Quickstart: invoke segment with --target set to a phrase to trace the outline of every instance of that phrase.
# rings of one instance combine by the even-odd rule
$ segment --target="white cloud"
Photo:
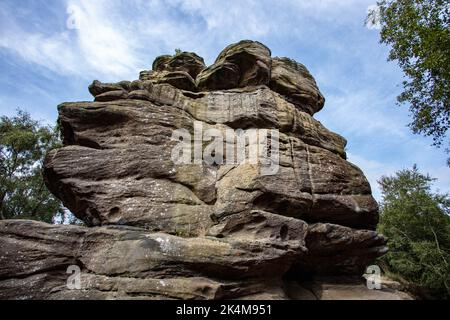
[[[95,1],[83,0],[66,0],[66,9],[58,14],[67,18],[70,27],[75,21],[76,28],[58,29],[49,35],[41,30],[29,31],[11,17],[9,22],[4,24],[7,28],[0,32],[0,47],[13,51],[27,61],[47,68],[55,72],[65,75],[72,74],[88,78],[104,77],[110,80],[136,77],[141,68],[150,66],[154,57],[159,54],[179,48],[198,52],[205,56],[206,61],[211,63],[220,49],[231,42],[247,38],[260,39],[270,34],[306,33],[311,27],[307,20],[310,17],[335,20],[344,20],[349,18],[349,12],[359,0],[340,1],[336,0],[306,1],[285,0],[280,2],[260,1],[246,1],[176,0],[158,1],[130,0],[125,2],[118,0],[99,0]],[[181,12],[184,18],[178,17]]]
[[[37,33],[30,33],[26,32],[16,25],[14,21],[8,22],[9,30],[3,29],[0,32],[0,48],[5,48],[13,51],[25,60],[31,63],[46,67],[50,70],[58,73],[73,74],[79,73],[77,67],[77,56],[70,49],[70,40],[67,33],[61,33],[49,36]]]
[[[68,8],[78,8],[75,15],[76,23],[76,28],[62,30],[48,35],[38,31],[25,31],[25,27],[20,25],[10,17],[9,21],[4,23],[9,29],[3,29],[0,35],[0,47],[13,51],[29,63],[36,64],[63,75],[74,75],[82,77],[88,77],[101,76],[113,79],[123,77],[136,77],[136,71],[138,67],[138,59],[135,53],[136,49],[135,37],[129,35],[130,30],[124,30],[125,26],[115,23],[114,17],[109,12],[110,7],[106,1],[80,1],[68,1]],[[72,18],[67,14],[67,19]]]
[[[134,53],[136,49],[135,37],[129,36],[129,30],[119,24],[115,24],[114,13],[114,8],[110,7],[109,1],[100,0],[94,1],[81,0],[79,1],[70,1],[68,6],[74,6],[79,5],[80,10],[75,18],[78,29],[74,29],[77,34],[76,40],[80,54],[88,65],[90,69],[98,71],[103,75],[120,76],[126,76],[136,72],[138,65],[138,59]]]

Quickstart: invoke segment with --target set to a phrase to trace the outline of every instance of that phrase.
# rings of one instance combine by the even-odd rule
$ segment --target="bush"
[[[439,194],[431,192],[431,186],[434,179],[419,172],[415,165],[411,170],[404,170],[397,172],[395,176],[389,177],[382,177],[379,182],[382,189],[383,199],[381,205],[381,213],[379,227],[379,231],[388,237],[390,250],[387,255],[381,258],[383,265],[387,266],[387,271],[398,275],[410,282],[418,289],[419,294],[426,298],[450,298],[450,269],[449,265],[450,257],[450,200],[448,195]]]

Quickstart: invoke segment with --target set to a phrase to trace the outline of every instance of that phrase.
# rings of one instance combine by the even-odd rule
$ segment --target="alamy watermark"
[[[81,290],[81,270],[79,266],[75,265],[70,265],[67,269],[66,273],[70,275],[67,280],[67,288],[70,290]]]
[[[381,11],[379,6],[375,4],[376,5],[370,5],[367,9],[367,14],[368,16],[366,20],[366,27],[369,29],[376,30],[380,30],[381,28]]]
[[[279,131],[274,129],[249,129],[245,130],[239,129],[235,130],[229,129],[220,130],[216,128],[211,128],[205,129],[201,121],[194,121],[194,133],[192,133],[186,129],[173,130],[172,140],[178,142],[172,150],[171,157],[172,161],[178,165],[195,164],[199,165],[203,164],[212,165],[234,165],[247,164],[260,165],[260,175],[275,175],[279,170]]]
[[[366,284],[368,289],[373,290],[380,290],[382,289],[381,280],[381,268],[377,265],[372,265],[366,268]]]

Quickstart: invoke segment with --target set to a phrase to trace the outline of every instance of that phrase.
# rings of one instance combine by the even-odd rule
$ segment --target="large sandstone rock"
[[[117,298],[172,298],[185,299],[318,297],[315,293],[282,280],[287,275],[294,279],[309,276],[354,274],[361,275],[368,264],[386,252],[386,239],[374,231],[378,220],[378,208],[369,184],[360,169],[346,161],[346,139],[327,129],[311,116],[323,107],[324,100],[314,80],[305,67],[289,59],[271,59],[269,49],[257,42],[243,41],[225,48],[213,66],[205,68],[202,59],[191,52],[157,58],[151,71],[142,72],[139,80],[107,84],[95,80],[89,88],[95,102],[62,103],[58,108],[64,147],[49,152],[44,163],[44,178],[48,187],[87,227],[55,226],[23,221],[0,222],[0,298],[90,299]],[[227,148],[235,145],[240,133],[256,129],[268,130],[278,138],[278,144],[264,140],[265,148],[279,151],[277,159],[264,157],[253,163],[237,161]],[[184,164],[173,160],[173,153],[180,142],[172,136],[178,130],[193,135],[193,144],[186,147],[191,153],[211,151],[198,127],[226,136],[225,144],[210,154],[214,157],[223,155],[222,161],[210,162],[202,160]],[[82,273],[82,290],[67,289],[67,268],[70,264],[79,266]],[[244,151],[249,152],[256,144],[251,140],[244,141]]]
[[[292,103],[302,110],[312,115],[324,108],[325,100],[317,85],[315,80],[304,65],[288,58],[274,58],[272,61],[272,70],[270,84],[270,88],[276,92],[280,93],[286,100]]]
[[[271,65],[271,51],[265,46],[259,42],[249,41],[246,40],[229,46],[222,51],[213,65],[203,70],[197,77],[197,84],[200,89],[205,90],[213,90],[230,89],[238,87],[243,87],[255,85],[267,85],[270,79]]]
[[[200,72],[206,67],[203,58],[199,57],[197,54],[189,52],[183,52],[175,54],[174,56],[161,56],[155,59],[152,67],[154,71],[180,71],[188,73],[191,77],[195,79]]]
[[[338,223],[351,227],[375,228],[377,220],[377,206],[370,193],[370,186],[359,169],[345,161],[344,139],[330,132],[307,114],[299,111],[266,88],[259,88],[249,92],[238,91],[206,93],[202,98],[189,98],[171,87],[154,85],[153,91],[159,98],[152,101],[132,99],[119,100],[114,103],[67,103],[59,106],[60,122],[66,147],[49,153],[45,166],[47,183],[51,190],[60,197],[72,212],[92,226],[107,224],[125,224],[172,232],[187,232],[194,235],[211,224],[210,215],[219,217],[254,208],[311,221]],[[184,128],[193,131],[194,121],[201,121],[206,127],[229,128],[272,128],[280,130],[280,168],[277,174],[268,176],[261,175],[256,166],[244,164],[235,166],[175,165],[170,156],[175,143],[171,138],[173,130]],[[246,110],[241,110],[241,104],[249,103]],[[159,106],[164,99],[165,107]]]

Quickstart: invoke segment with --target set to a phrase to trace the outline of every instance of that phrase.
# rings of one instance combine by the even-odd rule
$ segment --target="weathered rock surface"
[[[302,284],[294,281],[283,281],[277,276],[287,271],[291,262],[304,254],[305,223],[291,219],[285,225],[289,226],[284,237],[277,233],[280,218],[284,223],[287,218],[267,216],[264,227],[256,229],[264,231],[257,237],[252,231],[260,221],[253,218],[265,217],[264,213],[254,212],[253,215],[232,223],[226,223],[220,228],[223,238],[212,237],[182,238],[162,233],[150,233],[144,229],[121,226],[87,228],[75,226],[56,226],[38,222],[13,220],[0,222],[0,299],[236,299],[407,299],[411,297],[398,291],[384,288],[380,291],[368,290],[361,281],[335,283],[337,279],[324,281],[320,279]],[[80,266],[80,289],[70,289],[69,266]]]
[[[259,42],[249,41],[246,40],[229,46],[222,51],[213,65],[203,70],[197,77],[197,84],[200,89],[209,90],[216,90],[238,88],[257,85],[266,85],[269,83],[271,70],[271,51],[265,46]]]
[[[324,99],[313,78],[304,66],[288,59],[271,58],[269,49],[257,42],[243,41],[225,48],[212,67],[205,67],[203,59],[190,52],[156,58],[152,71],[143,71],[139,80],[108,84],[95,81],[89,88],[95,102],[62,103],[58,108],[64,147],[50,152],[46,157],[44,175],[47,186],[87,227],[55,226],[23,221],[0,221],[0,298],[91,299],[136,298],[216,299],[225,298],[272,298],[319,297],[316,292],[283,281],[284,276],[294,277],[353,274],[361,275],[368,264],[386,252],[386,239],[374,231],[378,220],[378,208],[369,184],[360,169],[346,161],[346,139],[326,128],[312,116],[323,107]],[[266,157],[255,163],[237,161],[227,147],[236,145],[239,130],[268,130],[279,139],[277,165],[269,175],[265,170],[275,163]],[[191,154],[209,152],[214,157],[223,155],[223,160],[212,163],[203,160],[180,164],[173,160],[173,153],[180,141],[172,136],[177,129],[192,135]],[[68,290],[66,269],[72,264],[81,268],[82,290]],[[227,138],[222,147],[211,150],[203,134],[211,129]],[[250,140],[244,141],[244,151],[249,152],[256,144]],[[264,140],[265,147],[275,153],[275,145]]]
[[[279,93],[288,101],[292,103],[304,111],[312,115],[322,109],[325,103],[325,99],[317,86],[316,82],[305,66],[295,61],[288,58],[274,58],[272,61],[272,70],[270,84],[270,88],[274,91]]]
[[[167,55],[161,56],[155,59],[152,67],[153,71],[145,71],[141,73],[140,80],[146,81],[150,81],[155,84],[167,83],[181,89],[191,91],[196,91],[196,84],[195,80],[198,74],[206,67],[202,58],[194,53],[182,52],[173,56]]]
[[[387,239],[373,231],[367,230],[356,230],[338,225],[326,224],[315,224],[309,225],[308,232],[305,240],[308,251],[304,259],[300,259],[295,262],[291,269],[293,272],[302,273],[335,275],[344,274],[364,274],[366,265],[367,266],[379,256],[387,252]],[[332,264],[328,263],[332,256]]]
[[[287,240],[278,237],[251,239],[239,238],[219,239],[215,237],[182,238],[162,233],[150,233],[142,229],[126,227],[112,227],[89,228],[73,226],[55,226],[29,221],[1,221],[0,226],[1,245],[0,250],[0,298],[33,299],[87,298],[92,299],[115,298],[167,298],[190,299],[232,298],[263,291],[265,285],[260,278],[271,278],[273,274],[281,274],[289,268],[290,262],[303,251],[304,223],[290,223],[287,232],[291,237]],[[67,288],[67,268],[73,264],[81,267],[81,290],[71,290]]]

